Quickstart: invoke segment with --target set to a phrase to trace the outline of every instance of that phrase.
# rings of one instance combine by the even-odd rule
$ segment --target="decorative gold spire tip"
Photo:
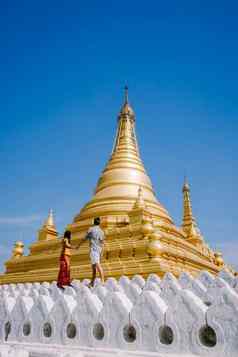
[[[183,193],[185,191],[190,191],[190,187],[186,176],[184,176]]]
[[[51,209],[50,208],[49,214],[44,224],[45,227],[55,227],[54,220],[53,210]]]
[[[128,86],[125,86],[124,89],[125,93],[124,91],[124,102],[121,110],[119,116],[119,121],[121,116],[122,115],[127,115],[134,119],[134,112],[132,108],[129,103],[128,94]]]

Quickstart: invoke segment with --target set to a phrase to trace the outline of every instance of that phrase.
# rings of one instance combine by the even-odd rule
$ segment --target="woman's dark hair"
[[[71,237],[71,232],[68,230],[66,230],[64,234],[64,238],[68,238],[70,241]]]
[[[98,217],[94,218],[94,225],[100,225],[100,219],[101,218]]]

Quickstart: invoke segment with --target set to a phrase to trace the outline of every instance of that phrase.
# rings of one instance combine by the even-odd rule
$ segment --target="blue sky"
[[[238,176],[237,159],[238,109],[237,72],[238,54],[237,44],[238,26],[237,17],[238,7],[235,1],[150,1],[146,2],[130,1],[56,1],[26,1],[0,2],[0,164],[0,195],[2,203],[0,207],[0,270],[4,270],[3,262],[9,257],[14,241],[22,239],[27,246],[36,239],[37,231],[51,207],[55,212],[57,226],[60,233],[90,197],[111,150],[116,127],[116,120],[123,98],[123,86],[128,83],[130,101],[137,115],[137,132],[142,157],[159,199],[166,207],[177,225],[181,225],[182,211],[182,184],[185,171],[190,181],[194,214],[208,243],[214,248],[223,250],[226,259],[238,268],[238,197],[237,188]]]

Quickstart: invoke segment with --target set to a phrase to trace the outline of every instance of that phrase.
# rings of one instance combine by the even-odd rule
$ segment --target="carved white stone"
[[[238,357],[238,287],[237,278],[226,272],[221,272],[217,278],[207,272],[203,272],[196,278],[186,273],[182,273],[178,279],[171,273],[166,273],[162,280],[155,274],[150,274],[147,279],[137,275],[129,279],[123,275],[118,281],[110,277],[103,286],[98,278],[93,290],[88,288],[89,280],[73,280],[72,287],[68,287],[63,291],[58,288],[56,282],[48,283],[5,284],[0,287],[0,356],[44,356],[41,351],[47,351],[47,356],[54,356],[61,357],[82,355],[93,356],[119,355],[125,357],[128,350],[132,357],[133,351],[141,351],[139,355],[144,356],[154,355],[159,356],[187,356],[194,354],[200,356],[223,357]],[[135,352],[137,357],[139,352]]]
[[[165,314],[167,310],[168,306],[155,291],[151,291],[145,290],[138,299],[131,312],[131,317],[130,321],[131,325],[135,328],[136,332],[136,338],[134,344],[137,350],[142,350],[153,351],[157,345],[158,337],[158,333],[159,327],[163,325],[165,320]]]

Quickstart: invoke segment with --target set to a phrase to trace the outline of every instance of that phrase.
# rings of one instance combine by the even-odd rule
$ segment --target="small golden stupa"
[[[112,153],[98,181],[94,196],[81,210],[67,227],[72,233],[72,244],[76,245],[85,234],[91,224],[94,217],[100,216],[106,237],[105,247],[102,262],[106,276],[118,277],[122,275],[131,276],[135,274],[141,274],[145,276],[151,273],[156,273],[161,276],[166,272],[171,272],[177,276],[184,271],[190,272],[194,275],[203,269],[215,274],[225,267],[221,253],[212,251],[205,242],[194,219],[191,205],[189,184],[186,180],[183,187],[183,222],[181,227],[176,227],[167,211],[157,199],[150,180],[140,157],[138,144],[135,129],[135,114],[128,101],[128,89],[125,88],[125,100],[118,117],[118,125]],[[6,273],[0,276],[0,283],[31,282],[51,281],[56,280],[57,276],[61,242],[57,234],[52,211],[39,231],[38,240],[31,245],[29,255],[24,256],[21,242],[20,252],[15,247],[11,258],[5,263]],[[71,273],[73,278],[90,278],[91,272],[88,250],[88,244],[84,243],[79,250],[73,251],[71,263]]]

